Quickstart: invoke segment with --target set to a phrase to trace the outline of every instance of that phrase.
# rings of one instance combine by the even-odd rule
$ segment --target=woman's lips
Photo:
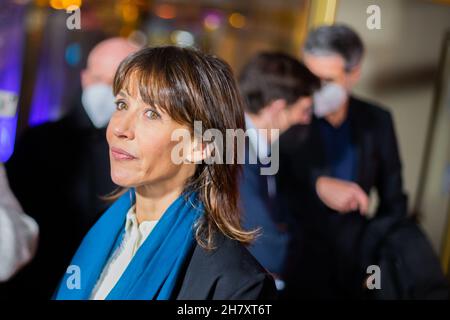
[[[136,157],[125,151],[122,149],[113,147],[110,149],[111,153],[111,154],[115,160],[132,160],[136,159]]]

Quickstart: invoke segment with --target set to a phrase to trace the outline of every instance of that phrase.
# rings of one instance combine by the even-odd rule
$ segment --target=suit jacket
[[[315,184],[318,177],[324,175],[330,175],[330,167],[326,159],[325,149],[317,119],[315,117],[309,126],[296,126],[287,131],[280,139],[280,170],[278,176],[278,189],[288,203],[292,221],[298,237],[295,250],[299,250],[309,258],[296,257],[297,262],[291,263],[296,278],[294,282],[300,282],[298,269],[304,267],[303,273],[310,276],[304,282],[311,280],[310,287],[331,287],[335,281],[335,287],[343,286],[349,289],[348,278],[355,274],[359,257],[359,240],[363,234],[368,221],[357,212],[341,215],[326,207],[318,197],[315,190]],[[407,213],[407,199],[403,191],[402,168],[392,118],[389,111],[351,96],[349,103],[348,117],[351,129],[351,140],[356,150],[357,164],[356,182],[368,195],[373,187],[378,192],[379,202],[375,218],[402,219]],[[330,268],[340,270],[338,275],[330,275]],[[319,296],[327,290],[315,290]],[[360,287],[359,278],[355,283],[355,288]],[[324,294],[328,298],[336,293]],[[298,260],[304,261],[299,267]],[[311,274],[317,274],[317,278]]]
[[[284,219],[283,214],[285,210],[277,196],[276,187],[276,180],[275,176],[261,175],[261,168],[270,166],[270,164],[265,165],[260,162],[256,154],[255,148],[251,143],[249,139],[246,139],[246,145],[245,162],[239,186],[240,202],[240,206],[242,213],[242,221],[243,227],[247,230],[251,230],[260,229],[260,233],[256,240],[249,246],[249,250],[257,259],[262,265],[272,273],[279,275],[283,272],[289,240],[289,235],[284,224]]]
[[[274,280],[249,252],[243,245],[236,241],[232,240],[217,232],[215,236],[215,249],[208,251],[197,244],[189,255],[172,296],[179,300],[254,300],[275,299],[276,295]]]

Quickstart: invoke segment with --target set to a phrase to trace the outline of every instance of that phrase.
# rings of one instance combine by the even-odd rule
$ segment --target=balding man
[[[24,133],[17,143],[14,154],[6,166],[11,188],[16,195],[24,210],[36,220],[40,228],[40,240],[35,259],[8,285],[8,295],[18,289],[21,297],[25,296],[43,298],[50,298],[70,259],[84,235],[108,204],[100,198],[113,191],[115,187],[110,178],[108,148],[105,136],[106,125],[115,109],[112,87],[115,71],[122,60],[139,48],[122,38],[112,38],[99,43],[89,54],[86,69],[81,72],[81,84],[82,92],[68,114],[57,122],[47,123],[30,129]]]
[[[93,125],[98,128],[105,127],[115,109],[114,99],[112,91],[112,87],[115,71],[122,60],[131,53],[137,50],[136,46],[124,39],[120,38],[111,38],[100,43],[90,52],[87,62],[87,68],[81,72],[81,81],[83,90],[82,99],[82,104]]]

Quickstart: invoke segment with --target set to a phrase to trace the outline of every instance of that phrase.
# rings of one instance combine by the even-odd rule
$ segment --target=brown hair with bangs
[[[126,58],[120,65],[115,76],[113,89],[116,96],[120,90],[129,88],[131,83],[138,85],[138,92],[145,103],[161,109],[169,115],[174,121],[187,126],[193,131],[194,121],[201,121],[203,129],[218,129],[225,137],[227,129],[244,129],[244,119],[243,104],[230,67],[226,62],[214,56],[202,53],[196,50],[171,46],[142,49]],[[216,230],[244,244],[249,244],[255,235],[256,231],[244,231],[241,226],[238,198],[238,183],[241,167],[237,162],[237,142],[233,141],[233,150],[226,150],[234,154],[233,164],[218,163],[208,164],[204,162],[197,164],[195,174],[186,182],[185,190],[197,191],[206,213],[196,226],[196,241],[203,247],[211,250],[214,246],[213,238]],[[118,196],[123,193],[123,189],[114,194]]]

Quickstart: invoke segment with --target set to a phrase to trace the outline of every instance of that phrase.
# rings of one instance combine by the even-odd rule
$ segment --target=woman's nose
[[[134,139],[134,127],[133,120],[129,117],[124,117],[124,118],[117,121],[114,127],[114,133],[118,138],[130,140]]]

